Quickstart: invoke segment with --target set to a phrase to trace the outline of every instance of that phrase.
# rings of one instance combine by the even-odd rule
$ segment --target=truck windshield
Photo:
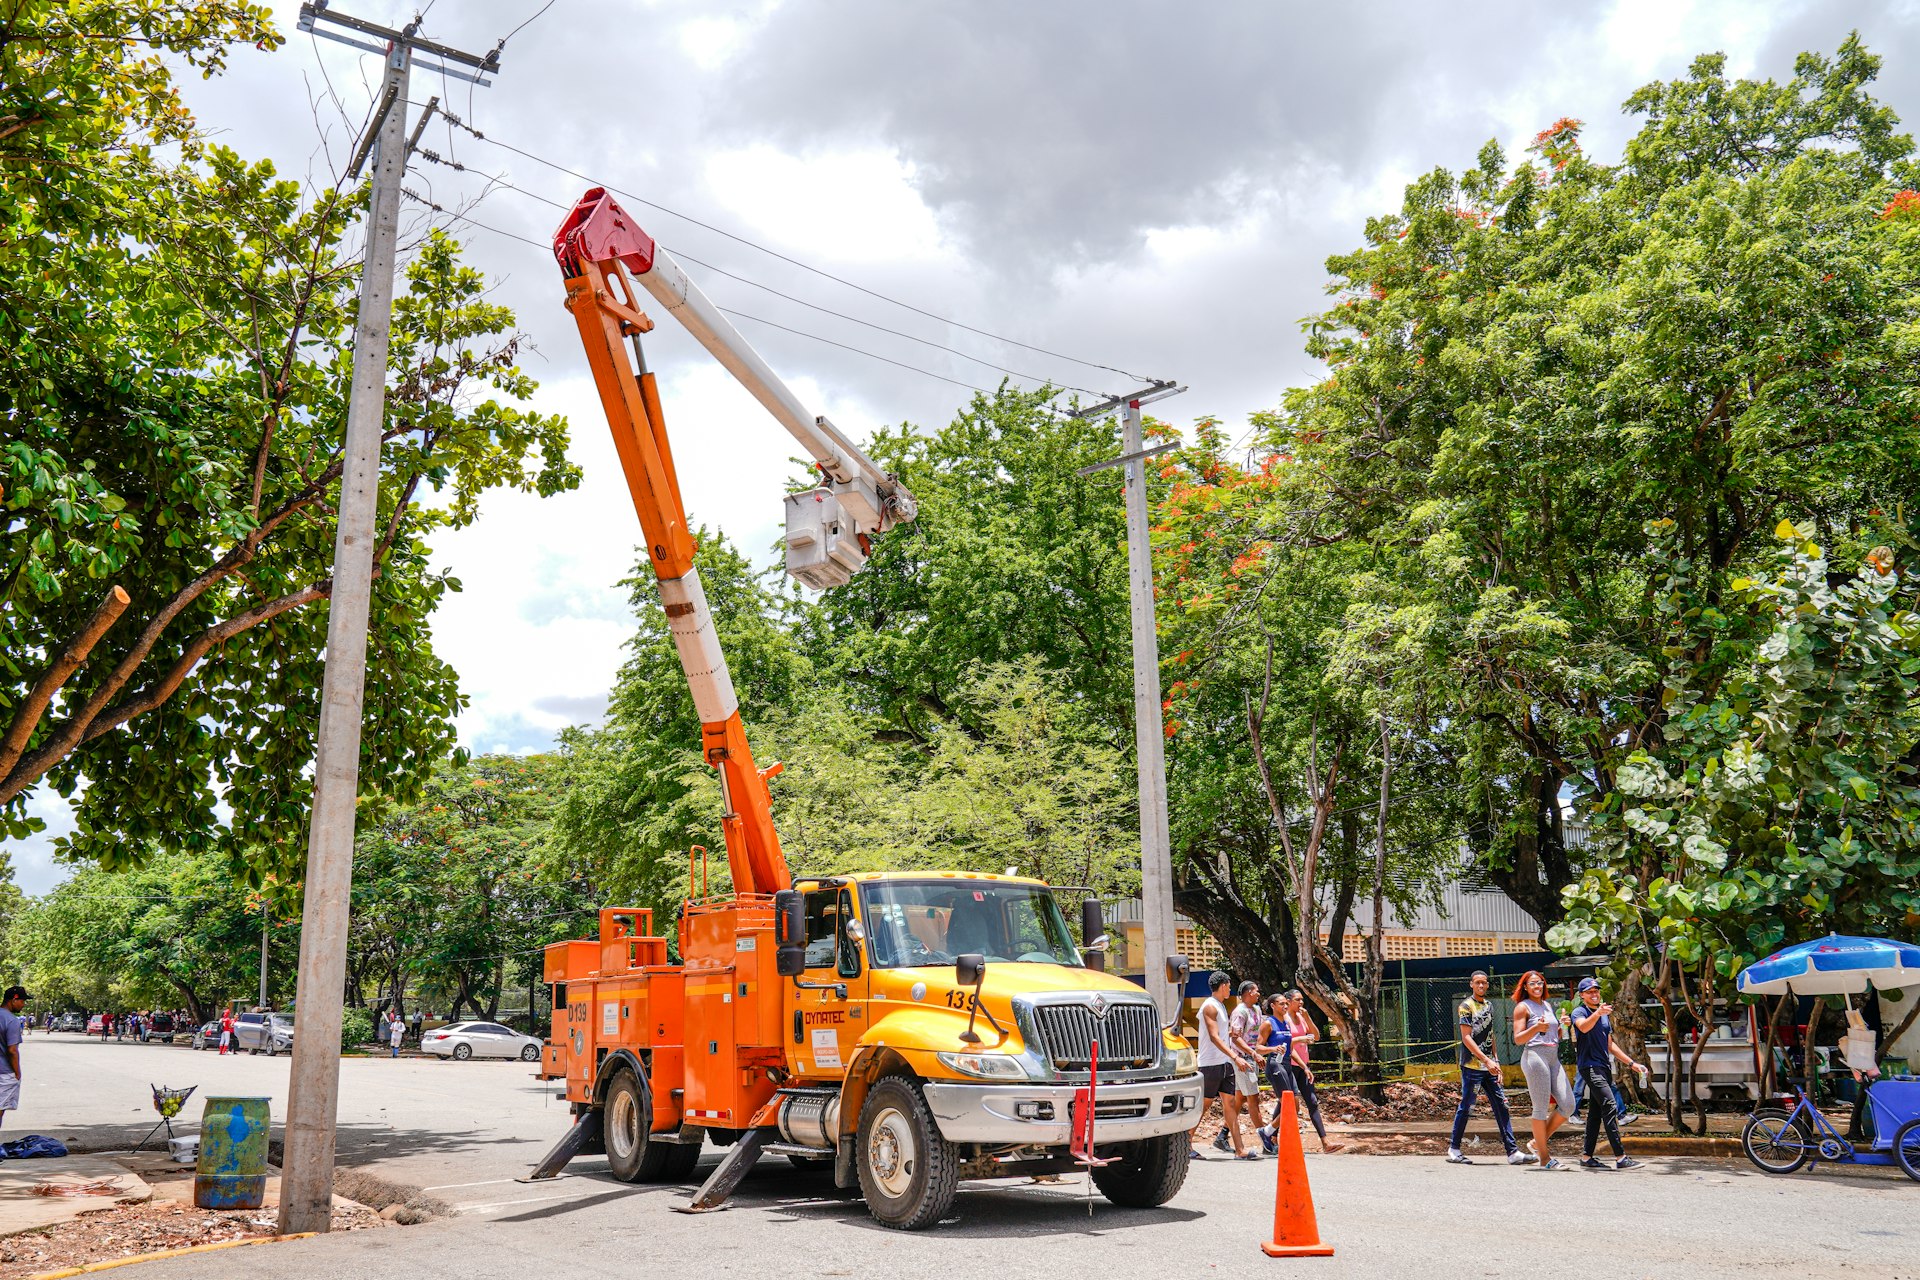
[[[1077,966],[1082,962],[1052,893],[1043,886],[945,878],[931,881],[893,880],[861,884],[864,918],[874,967],[905,968],[951,965],[959,954],[977,953],[992,961],[1033,962]]]

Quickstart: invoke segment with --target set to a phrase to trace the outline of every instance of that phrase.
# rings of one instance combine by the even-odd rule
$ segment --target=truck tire
[[[689,1181],[698,1162],[702,1149],[701,1143],[678,1143],[649,1140],[642,1158],[639,1181],[659,1183],[680,1183]]]
[[[700,1144],[657,1141],[651,1132],[653,1110],[650,1083],[629,1069],[616,1072],[602,1105],[602,1141],[612,1174],[623,1182],[685,1182],[697,1164],[701,1149]]]
[[[603,1139],[610,1170],[616,1179],[630,1183],[640,1180],[648,1152],[658,1146],[650,1140],[652,1107],[648,1082],[630,1070],[620,1070],[614,1075],[602,1103],[603,1117]]]
[[[868,1093],[861,1110],[855,1161],[862,1193],[872,1217],[883,1226],[899,1230],[920,1230],[936,1224],[951,1208],[959,1182],[960,1162],[953,1144],[943,1138],[916,1082],[894,1075],[878,1081]]]
[[[1191,1153],[1190,1134],[1184,1132],[1120,1144],[1120,1158],[1114,1163],[1092,1170],[1094,1184],[1111,1203],[1128,1208],[1153,1208],[1165,1204],[1181,1190],[1188,1172]]]

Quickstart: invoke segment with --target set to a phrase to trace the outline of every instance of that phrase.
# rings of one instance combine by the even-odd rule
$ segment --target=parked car
[[[173,1043],[176,1033],[176,1022],[171,1014],[157,1013],[151,1016],[147,1038],[169,1044]]]
[[[233,1047],[255,1054],[264,1052],[271,1056],[281,1052],[290,1052],[293,1046],[294,1022],[290,1015],[274,1012],[249,1012],[236,1015],[234,1021]]]
[[[83,1032],[87,1027],[86,1020],[79,1014],[75,1012],[69,1012],[58,1016],[54,1026],[54,1030],[64,1032]]]
[[[464,1061],[476,1057],[518,1059],[530,1062],[539,1061],[543,1041],[534,1037],[521,1034],[497,1023],[485,1022],[460,1022],[423,1032],[422,1049],[441,1057]]]
[[[106,1014],[94,1014],[88,1020],[85,1027],[85,1035],[99,1035],[103,1033]]]
[[[193,1033],[190,1043],[192,1050],[202,1050],[217,1049],[219,1040],[220,1025],[217,1020],[211,1020],[201,1024]]]

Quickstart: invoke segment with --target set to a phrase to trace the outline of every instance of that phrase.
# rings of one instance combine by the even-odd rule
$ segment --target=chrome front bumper
[[[979,1084],[938,1081],[924,1083],[924,1095],[946,1140],[965,1143],[1064,1145],[1071,1140],[1070,1108],[1078,1087],[1070,1084]],[[1172,1079],[1102,1085],[1097,1092],[1096,1143],[1129,1141],[1191,1130],[1200,1114],[1201,1078],[1193,1074]]]

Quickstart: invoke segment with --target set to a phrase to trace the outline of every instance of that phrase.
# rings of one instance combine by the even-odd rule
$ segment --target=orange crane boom
[[[823,417],[813,417],[669,254],[644,233],[602,188],[583,195],[554,237],[554,251],[566,281],[566,305],[575,318],[645,539],[677,651],[702,725],[702,753],[721,781],[723,832],[735,894],[766,895],[790,887],[791,879],[772,820],[767,781],[781,766],[757,769],[746,736],[735,691],[701,584],[654,373],[646,366],[640,338],[655,326],[639,307],[635,281],[663,305],[807,448],[824,478],[819,488],[787,497],[787,571],[817,589],[841,584],[864,564],[872,537],[917,513],[911,495]]]

